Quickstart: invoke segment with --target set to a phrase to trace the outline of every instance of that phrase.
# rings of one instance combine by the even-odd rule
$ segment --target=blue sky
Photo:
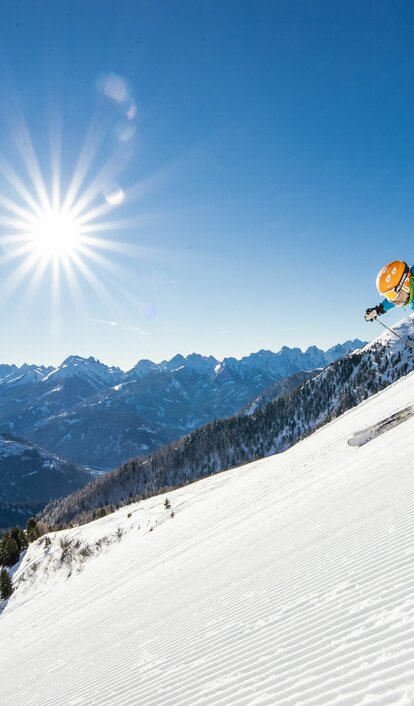
[[[33,153],[49,194],[59,172],[64,195],[85,144],[91,159],[84,181],[79,184],[78,200],[105,168],[89,208],[102,208],[108,188],[126,195],[124,200],[101,215],[87,259],[90,282],[72,261],[73,294],[61,266],[56,272],[51,262],[25,270],[26,254],[13,258],[15,229],[0,224],[0,304],[1,362],[59,363],[69,354],[91,355],[128,369],[141,357],[158,361],[180,352],[240,357],[260,348],[280,349],[281,345],[326,347],[349,338],[371,338],[382,330],[362,320],[365,308],[376,303],[375,274],[388,260],[399,258],[413,262],[411,242],[414,211],[414,6],[410,1],[241,1],[217,0],[21,1],[3,0],[0,27],[0,155],[20,181],[33,193]],[[0,174],[0,195],[21,207],[21,196],[5,176]],[[51,160],[60,139],[60,164]],[[106,262],[94,260],[94,252],[105,256]],[[13,279],[20,266],[20,286]]]

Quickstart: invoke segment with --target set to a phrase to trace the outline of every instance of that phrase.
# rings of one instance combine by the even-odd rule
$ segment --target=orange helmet
[[[379,293],[392,302],[396,300],[402,291],[409,294],[410,290],[410,281],[411,273],[409,265],[403,261],[393,261],[380,270],[377,277],[376,284]]]

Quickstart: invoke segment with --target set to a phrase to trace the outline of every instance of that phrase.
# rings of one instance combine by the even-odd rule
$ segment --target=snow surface
[[[350,448],[346,440],[354,433],[414,402],[414,372],[355,408],[284,453],[203,480],[168,494],[175,517],[164,506],[165,494],[128,507],[85,526],[50,535],[53,544],[47,548],[39,541],[31,546],[13,579],[20,584],[0,618],[0,703],[9,706],[159,706],[232,705],[312,706],[414,706],[414,419],[410,419],[362,447]],[[95,555],[70,566],[60,560],[62,538],[94,546],[107,537],[107,544]]]

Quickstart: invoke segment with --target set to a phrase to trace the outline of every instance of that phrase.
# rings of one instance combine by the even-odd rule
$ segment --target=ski
[[[355,432],[352,437],[347,441],[348,445],[355,447],[362,446],[378,436],[390,430],[414,415],[414,404],[405,408],[362,430]]]

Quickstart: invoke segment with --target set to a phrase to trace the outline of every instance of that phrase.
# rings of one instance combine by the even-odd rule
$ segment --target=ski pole
[[[414,345],[406,339],[404,338],[382,322],[378,320],[378,318],[375,320],[382,326],[393,334],[398,338],[408,347],[414,352]]]

